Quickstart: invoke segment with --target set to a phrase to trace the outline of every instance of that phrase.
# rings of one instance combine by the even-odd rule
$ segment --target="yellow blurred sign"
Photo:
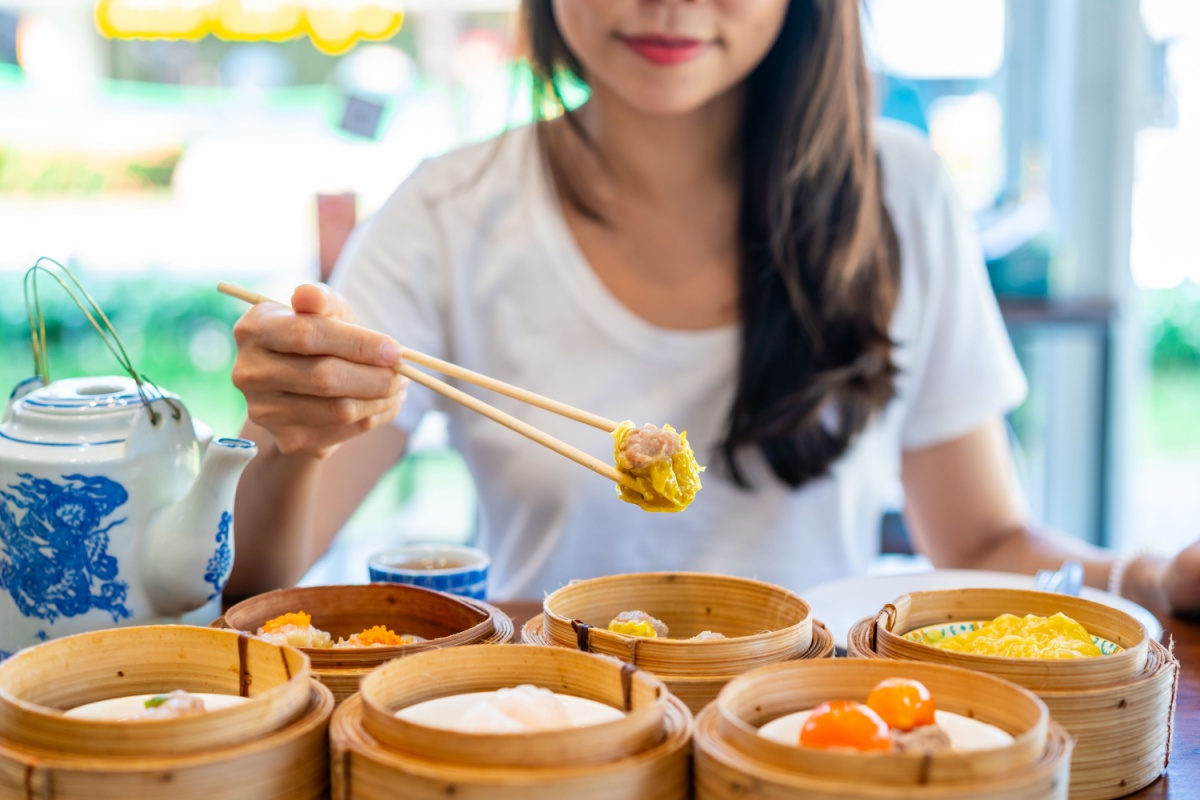
[[[232,41],[280,41],[307,34],[318,49],[331,55],[346,52],[360,40],[377,41],[388,39],[400,30],[404,18],[400,0],[97,0],[95,7],[96,26],[108,38],[199,39],[209,34]]]

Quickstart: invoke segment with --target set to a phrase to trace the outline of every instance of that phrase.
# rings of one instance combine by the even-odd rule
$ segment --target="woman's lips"
[[[694,59],[701,55],[708,46],[707,42],[697,39],[648,35],[646,36],[621,36],[621,40],[635,53],[651,63],[662,66],[671,66],[681,64]]]

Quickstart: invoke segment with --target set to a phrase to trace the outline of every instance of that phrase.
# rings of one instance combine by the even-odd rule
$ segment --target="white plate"
[[[1014,741],[1012,736],[996,726],[950,712],[936,710],[934,714],[936,723],[943,729],[949,738],[953,750],[962,752],[993,749],[1011,745]],[[765,724],[757,731],[760,736],[785,745],[798,746],[801,729],[811,713],[811,709],[783,716]]]
[[[493,696],[496,692],[474,692],[434,699],[403,708],[396,712],[397,717],[413,723],[440,729],[453,730],[464,730],[463,718],[470,709],[481,701]],[[572,726],[581,727],[608,722],[621,718],[623,714],[620,710],[596,701],[571,695],[554,693],[561,703]]]
[[[1034,577],[1030,575],[976,570],[956,570],[946,569],[922,573],[879,576],[860,576],[828,582],[805,591],[800,594],[812,607],[814,616],[829,628],[837,644],[844,647],[849,629],[858,621],[879,611],[883,606],[907,592],[963,588],[989,588],[1034,589]],[[1163,636],[1162,626],[1148,610],[1122,597],[1084,586],[1082,598],[1105,604],[1126,612],[1141,622],[1146,628],[1150,637],[1157,641]]]
[[[162,695],[150,694],[141,694],[93,702],[79,706],[66,711],[64,715],[82,719],[112,721],[123,721],[149,719],[155,719],[146,715],[145,700]],[[215,711],[248,702],[248,698],[232,695],[208,693],[191,693],[202,700],[206,711]]]

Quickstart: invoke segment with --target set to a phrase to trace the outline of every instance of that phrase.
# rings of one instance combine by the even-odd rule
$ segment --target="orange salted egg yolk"
[[[870,692],[866,704],[874,711],[891,727],[906,731],[935,722],[935,703],[928,689],[919,681],[902,678],[890,678],[882,681]]]
[[[841,748],[857,750],[863,752],[888,752],[893,748],[888,726],[880,716],[862,703],[851,701],[830,701],[819,706],[812,711],[801,729],[800,745],[816,748]]]

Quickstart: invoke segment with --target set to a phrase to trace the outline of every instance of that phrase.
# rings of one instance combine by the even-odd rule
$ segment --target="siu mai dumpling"
[[[615,633],[646,638],[668,638],[669,632],[667,625],[662,621],[640,610],[620,612],[608,625],[608,630]]]
[[[328,648],[333,646],[332,636],[327,632],[313,627],[310,615],[302,611],[287,613],[267,621],[257,632],[256,637],[274,644],[303,648]]]
[[[618,497],[651,512],[676,512],[688,507],[701,487],[700,474],[704,468],[697,463],[694,453],[688,444],[686,432],[678,433],[668,424],[660,429],[650,423],[638,429],[631,421],[625,421],[613,432],[616,469],[634,478],[637,490],[617,483]]]

